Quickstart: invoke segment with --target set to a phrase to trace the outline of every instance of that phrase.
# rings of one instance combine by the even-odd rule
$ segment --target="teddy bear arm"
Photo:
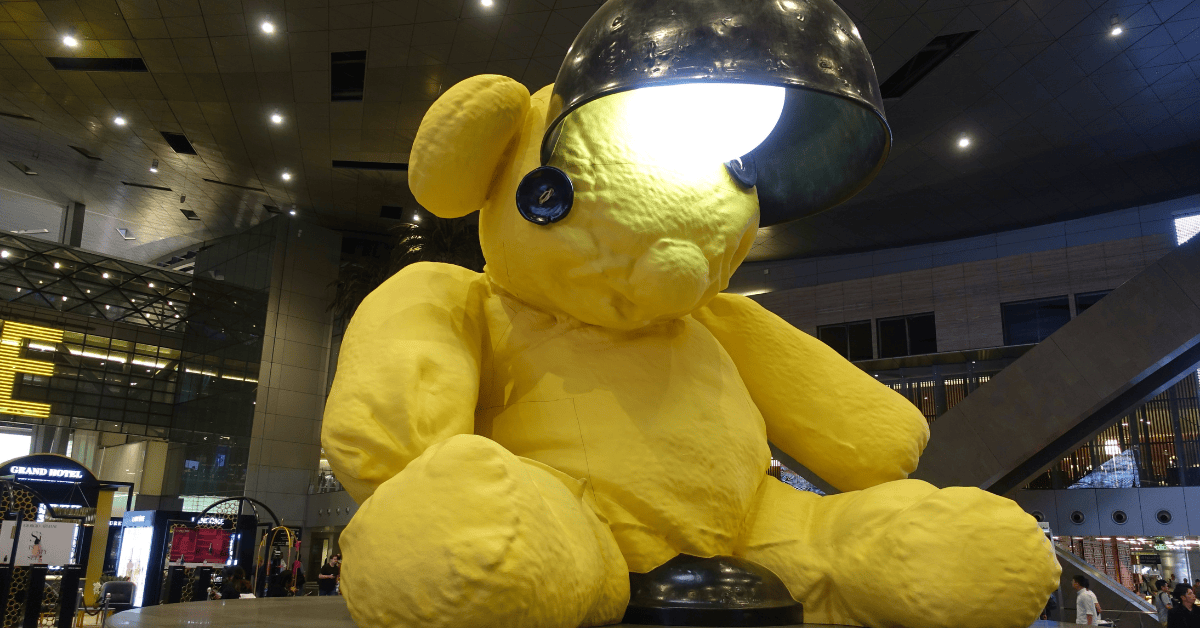
[[[856,490],[907,477],[913,471],[930,434],[926,419],[911,402],[860,370],[822,342],[801,331],[746,297],[721,293],[707,305],[693,314],[718,340],[734,362],[752,398],[764,418],[768,437],[777,447],[840,490]]]
[[[348,327],[340,351],[338,368],[325,408],[321,440],[335,475],[360,504],[381,484],[395,475],[431,446],[455,435],[474,432],[474,412],[478,394],[483,332],[482,302],[487,289],[479,274],[457,266],[420,262],[405,268],[384,283],[363,301]]]

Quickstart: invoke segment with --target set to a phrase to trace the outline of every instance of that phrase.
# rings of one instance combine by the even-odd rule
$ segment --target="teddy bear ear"
[[[410,189],[418,203],[437,216],[445,218],[460,217],[482,208],[514,138],[521,129],[530,104],[530,94],[522,84],[510,78],[496,75],[479,75],[455,84],[436,100],[423,118],[415,138],[409,164],[408,175]]]

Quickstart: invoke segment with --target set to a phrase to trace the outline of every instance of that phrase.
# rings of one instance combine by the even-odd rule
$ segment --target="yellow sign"
[[[50,377],[54,375],[54,365],[50,362],[20,358],[23,343],[25,339],[57,343],[63,341],[63,331],[8,321],[0,321],[3,326],[0,330],[0,413],[4,413],[22,416],[45,418],[49,417],[50,404],[22,401],[13,398],[13,394],[17,373],[26,373]]]

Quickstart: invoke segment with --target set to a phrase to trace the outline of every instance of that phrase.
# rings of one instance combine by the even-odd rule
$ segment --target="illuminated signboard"
[[[54,375],[54,367],[51,362],[21,358],[20,354],[25,340],[35,340],[57,344],[63,340],[63,332],[59,330],[8,321],[0,321],[0,402],[0,413],[39,418],[49,418],[50,404],[15,400],[13,394],[17,373],[25,373],[49,377]]]
[[[15,465],[11,465],[8,469],[9,473],[24,479],[29,478],[69,479],[80,480],[85,478],[84,474],[81,470],[73,469],[50,468]]]

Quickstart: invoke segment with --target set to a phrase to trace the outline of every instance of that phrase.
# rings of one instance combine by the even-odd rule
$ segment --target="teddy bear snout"
[[[656,242],[635,262],[630,278],[632,289],[632,301],[645,311],[656,316],[687,313],[696,307],[710,286],[709,261],[698,246],[691,242],[665,238]]]

